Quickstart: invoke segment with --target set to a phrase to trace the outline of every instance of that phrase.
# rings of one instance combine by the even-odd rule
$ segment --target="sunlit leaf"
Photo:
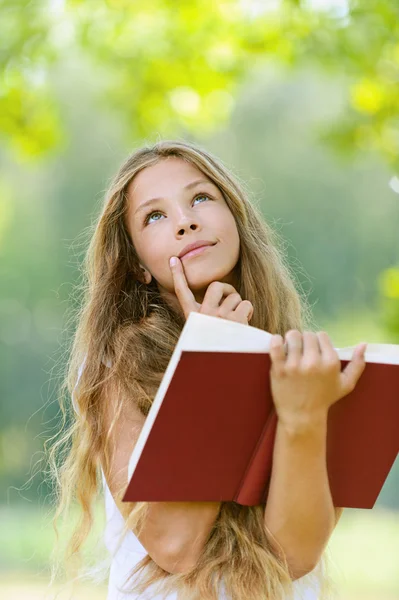
[[[364,79],[356,83],[351,88],[351,102],[354,108],[360,112],[363,112],[369,114],[375,114],[381,109],[384,103],[384,91],[380,85],[376,82],[371,80]]]
[[[399,300],[399,268],[391,268],[384,270],[380,277],[379,284],[381,293],[386,297]]]
[[[4,77],[0,82],[0,136],[18,152],[33,157],[60,147],[63,139],[62,128],[50,87],[44,93],[34,80],[48,85],[51,64],[68,52],[89,60],[93,69],[101,72],[104,83],[98,102],[115,111],[126,126],[126,136],[150,135],[155,131],[178,131],[180,127],[197,134],[218,129],[231,116],[235,92],[253,66],[272,60],[292,68],[310,65],[347,77],[348,101],[341,115],[326,127],[325,142],[346,155],[353,155],[365,149],[380,153],[391,166],[398,166],[397,145],[399,114],[399,3],[392,0],[369,0],[366,5],[359,0],[349,0],[345,10],[326,9],[326,3],[286,1],[266,4],[227,0],[216,4],[213,0],[193,0],[177,5],[173,0],[147,0],[144,4],[123,0],[67,0],[63,3],[30,2],[26,0],[0,0],[0,65]],[[15,72],[20,74],[20,81],[11,85],[6,77]],[[29,116],[22,109],[22,97],[28,94]]]

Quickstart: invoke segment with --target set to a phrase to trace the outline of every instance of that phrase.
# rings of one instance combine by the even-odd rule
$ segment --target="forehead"
[[[170,195],[172,196],[180,191],[182,187],[194,180],[199,178],[206,179],[213,183],[206,175],[195,166],[178,157],[168,157],[151,166],[145,168],[137,174],[128,186],[127,191],[131,210],[135,210],[142,202],[155,197],[160,197]]]

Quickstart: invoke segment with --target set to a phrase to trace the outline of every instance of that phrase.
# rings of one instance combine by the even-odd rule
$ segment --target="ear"
[[[141,265],[140,264],[140,268],[142,275],[142,282],[148,285],[152,280],[152,276],[150,272]]]

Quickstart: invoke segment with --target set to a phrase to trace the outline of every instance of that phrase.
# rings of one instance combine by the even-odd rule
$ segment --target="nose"
[[[188,211],[181,210],[176,218],[176,233],[179,237],[185,234],[190,230],[195,231],[200,231],[200,224],[197,216],[193,214]]]

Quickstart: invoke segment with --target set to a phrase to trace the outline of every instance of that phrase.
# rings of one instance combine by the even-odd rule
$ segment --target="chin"
[[[218,271],[212,272],[193,274],[190,276],[186,271],[186,278],[189,286],[192,291],[200,291],[205,289],[214,281],[222,281],[226,279],[229,275],[231,271],[223,271],[219,269]]]

